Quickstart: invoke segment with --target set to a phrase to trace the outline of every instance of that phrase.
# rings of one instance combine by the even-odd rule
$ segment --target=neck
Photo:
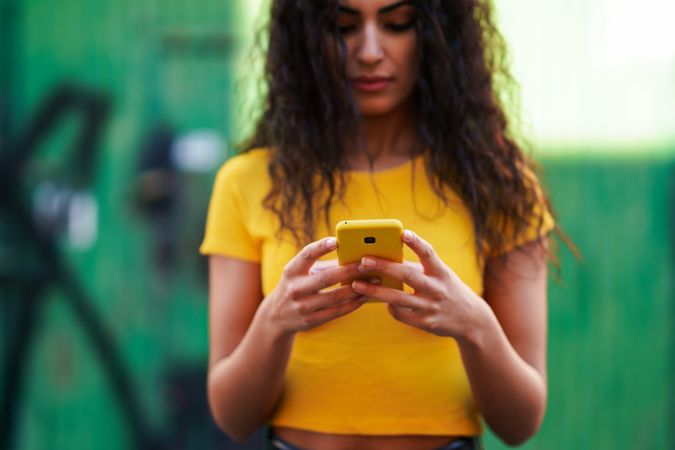
[[[413,115],[408,108],[400,108],[383,115],[363,116],[361,144],[356,143],[350,145],[345,155],[350,166],[359,168],[372,163],[378,166],[385,166],[398,163],[402,160],[410,158],[413,148],[417,141],[417,132]]]

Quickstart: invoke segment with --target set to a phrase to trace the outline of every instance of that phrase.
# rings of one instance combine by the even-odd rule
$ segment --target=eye
[[[411,29],[415,26],[415,21],[414,19],[404,23],[389,23],[385,25],[388,30],[398,33],[401,33],[407,31]]]
[[[338,31],[343,35],[352,33],[352,32],[356,31],[357,27],[354,25],[338,25]]]

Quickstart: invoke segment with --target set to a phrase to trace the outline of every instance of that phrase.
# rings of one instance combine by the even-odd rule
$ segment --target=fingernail
[[[363,290],[365,287],[365,283],[362,282],[362,281],[355,280],[352,284],[352,288],[357,291]]]
[[[381,281],[379,277],[376,277],[368,279],[368,283],[369,282],[372,284],[380,285],[381,283]]]
[[[412,231],[406,230],[403,233],[403,237],[404,241],[409,242],[413,239]]]
[[[361,261],[361,265],[366,268],[371,268],[375,267],[375,261],[373,258],[367,257],[363,257]]]
[[[337,241],[335,238],[331,237],[326,240],[326,244],[325,244],[327,249],[333,249],[337,247]]]

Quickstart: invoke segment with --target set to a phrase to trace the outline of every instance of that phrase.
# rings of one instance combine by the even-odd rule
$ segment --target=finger
[[[299,299],[305,296],[314,294],[322,289],[329,287],[347,280],[351,280],[363,274],[358,269],[360,263],[356,262],[333,268],[314,274],[307,276],[298,278],[292,282],[292,286],[289,286],[289,297]]]
[[[394,289],[367,283],[361,280],[355,280],[352,284],[352,288],[355,292],[370,298],[375,298],[391,305],[414,309],[421,312],[428,311],[432,306],[428,302],[422,298],[397,289]]]
[[[407,260],[402,263],[405,265],[411,267],[423,272],[424,270],[424,268],[420,263],[412,261],[407,261]]]
[[[290,260],[284,269],[284,274],[288,276],[299,275],[306,274],[311,266],[322,256],[336,249],[337,247],[337,240],[333,237],[328,237],[308,244]]]
[[[389,314],[397,320],[401,322],[420,329],[424,329],[425,326],[423,320],[423,316],[422,316],[414,310],[407,308],[394,306],[390,304],[388,306],[388,310]]]
[[[314,327],[348,314],[354,311],[365,304],[365,298],[359,297],[359,298],[345,302],[341,304],[314,312],[308,317],[307,321]]]
[[[321,260],[317,261],[313,264],[309,270],[310,274],[318,273],[326,270],[330,268],[338,267],[339,265],[338,260],[334,259],[329,260]]]
[[[362,258],[360,268],[364,272],[375,272],[381,274],[390,276],[414,288],[416,292],[434,293],[434,285],[429,276],[423,272],[421,266],[418,268],[411,265],[389,261],[385,259],[368,256]]]
[[[361,294],[354,291],[351,286],[344,286],[327,291],[323,291],[313,295],[308,296],[296,301],[298,310],[302,314],[307,314],[318,310],[328,308],[362,296]]]
[[[443,273],[445,265],[435,252],[431,244],[410,230],[405,230],[402,234],[402,240],[418,256],[422,265],[427,273],[437,275]]]

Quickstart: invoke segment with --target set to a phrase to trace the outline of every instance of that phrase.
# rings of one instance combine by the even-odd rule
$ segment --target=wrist
[[[255,315],[253,320],[256,326],[258,327],[271,337],[274,342],[284,342],[289,340],[292,341],[297,331],[283,327],[283,323],[275,313],[274,303],[272,297],[268,295],[261,303]]]
[[[492,331],[497,321],[495,314],[485,300],[477,296],[471,300],[473,303],[472,313],[470,319],[466,322],[467,326],[463,333],[456,340],[460,346],[467,349],[478,350],[483,348],[487,337]]]

